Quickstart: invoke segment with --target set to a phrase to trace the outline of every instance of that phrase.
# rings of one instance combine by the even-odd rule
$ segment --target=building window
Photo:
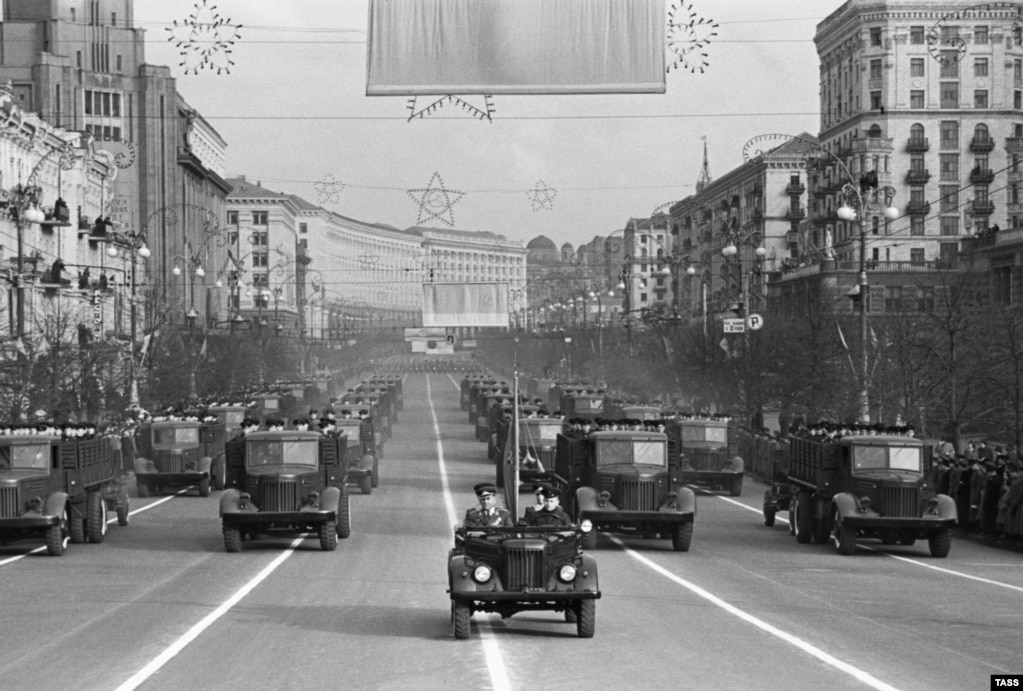
[[[941,96],[940,103],[941,108],[959,108],[959,85],[955,82],[942,82],[940,86],[940,92]]]
[[[989,41],[989,34],[987,26],[974,26],[974,45],[986,45]]]
[[[882,37],[881,28],[870,28],[870,46],[882,46]]]
[[[924,248],[911,248],[910,253],[910,261],[915,264],[923,264],[925,260]]]
[[[912,155],[910,159],[910,171],[917,173],[922,173],[925,169],[925,158],[921,155]]]
[[[953,50],[944,50],[940,52],[941,57],[939,77],[944,78],[959,78],[959,55],[957,51]]]
[[[922,58],[913,58],[910,62],[910,77],[924,77],[925,75],[924,70],[925,60]]]
[[[268,225],[268,211],[252,211],[252,221],[253,225]]]
[[[910,43],[914,45],[923,45],[925,42],[925,26],[910,26]]]
[[[941,216],[939,222],[940,231],[942,235],[958,235],[959,231],[959,218],[956,216]]]
[[[985,77],[989,76],[988,72],[989,62],[987,58],[975,58],[974,63],[974,77]]]
[[[984,109],[988,108],[988,90],[976,90],[974,94],[974,109]]]
[[[302,234],[306,234],[308,231],[308,224],[306,223],[299,223],[299,233]]]
[[[268,231],[257,231],[252,233],[250,237],[251,244],[255,246],[268,246]]]
[[[959,121],[940,121],[940,148],[958,150],[960,145],[959,142]]]
[[[647,293],[643,292],[644,293],[640,293],[640,302],[645,303],[649,300],[648,299]]]
[[[910,189],[910,202],[916,205],[922,205],[925,201],[925,194],[924,187],[920,186],[912,186]]]
[[[882,79],[882,60],[878,59],[874,59],[870,60],[869,67],[869,79]]]
[[[870,91],[870,110],[880,110],[882,106],[882,91]]]
[[[239,225],[239,212],[236,210],[228,210],[227,213],[227,225]]]
[[[957,181],[960,179],[959,168],[959,158],[958,154],[939,154],[940,170],[940,180],[945,181]]]
[[[268,258],[269,254],[265,251],[254,251],[252,255],[252,267],[268,267]]]
[[[912,90],[910,93],[910,107],[916,109],[922,109],[925,107],[924,102],[924,90]]]
[[[902,310],[902,290],[901,286],[884,286],[885,308],[885,312],[897,312]]]
[[[926,289],[919,286],[916,290],[916,306],[918,311],[925,312],[933,312],[935,303],[933,293]]]
[[[959,196],[958,198],[959,188],[955,185],[941,185],[939,189],[941,197],[940,202],[940,209],[941,213],[954,213],[958,212],[959,206]]]
[[[880,228],[880,221],[879,217],[874,216],[871,220],[872,235],[878,235]]]
[[[917,216],[910,216],[910,234],[913,236],[921,236],[925,234],[923,217]]]
[[[121,72],[123,70],[122,65],[122,57],[119,53],[116,57],[116,70],[117,72]]]
[[[1023,60],[1019,59],[1014,59],[1013,64],[1013,73],[1014,81],[1018,82],[1023,80]]]
[[[76,51],[76,67],[80,69],[81,67],[82,69],[82,52],[83,51],[80,50]]]

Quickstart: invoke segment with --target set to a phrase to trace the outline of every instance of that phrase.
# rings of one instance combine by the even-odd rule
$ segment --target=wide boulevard
[[[316,539],[248,541],[242,554],[225,554],[216,493],[203,499],[193,491],[138,500],[133,487],[130,526],[111,525],[104,544],[73,545],[58,559],[29,542],[0,546],[3,619],[0,628],[0,687],[7,689],[117,689],[452,688],[727,689],[987,689],[993,673],[1023,673],[1023,555],[957,539],[947,560],[930,557],[925,543],[898,548],[865,541],[854,556],[841,557],[829,546],[797,544],[781,518],[773,528],[764,527],[759,505],[764,486],[750,477],[740,498],[700,494],[692,550],[674,553],[668,540],[600,536],[597,551],[602,598],[597,602],[596,636],[584,640],[555,613],[520,614],[509,619],[474,614],[472,639],[456,642],[451,631],[446,568],[453,526],[475,501],[471,486],[495,475],[459,404],[459,381],[454,375],[416,373],[404,379],[404,405],[383,455],[380,486],[368,497],[352,490],[352,535],[333,552],[322,552]]]

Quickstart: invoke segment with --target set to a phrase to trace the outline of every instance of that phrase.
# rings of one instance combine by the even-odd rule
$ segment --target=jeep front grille
[[[544,550],[542,544],[535,547],[513,547],[507,548],[506,557],[506,572],[504,580],[506,590],[522,590],[526,588],[536,588],[544,586]]]
[[[620,496],[617,504],[623,510],[649,511],[657,508],[655,501],[656,487],[655,482],[640,480],[632,480],[622,479],[620,483]]]
[[[881,506],[877,507],[884,516],[904,518],[918,517],[920,508],[919,486],[881,486]]]
[[[293,511],[298,509],[298,484],[292,481],[269,481],[265,480],[260,483],[261,490],[259,506],[262,511]]]
[[[14,518],[21,515],[21,505],[18,487],[2,487],[0,490],[0,517],[5,518]]]

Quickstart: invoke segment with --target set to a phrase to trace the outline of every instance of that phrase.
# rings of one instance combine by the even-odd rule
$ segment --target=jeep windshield
[[[852,447],[853,465],[854,471],[875,470],[898,470],[918,473],[922,473],[922,456],[920,447],[891,446],[855,445]]]
[[[307,440],[261,440],[248,443],[246,457],[246,466],[250,468],[277,465],[302,465],[317,467],[319,455],[319,442],[315,439]]]
[[[721,444],[727,444],[727,428],[723,426],[682,425],[682,438],[683,442],[705,442]]]
[[[50,444],[30,444],[20,445],[0,446],[0,469],[24,469],[47,470],[49,465]]]
[[[153,429],[153,444],[159,446],[164,446],[178,444],[199,444],[199,427],[170,427],[160,428],[158,427]]]
[[[597,467],[612,465],[651,465],[663,467],[667,467],[666,445],[663,441],[616,439],[612,440],[598,440],[596,446]]]

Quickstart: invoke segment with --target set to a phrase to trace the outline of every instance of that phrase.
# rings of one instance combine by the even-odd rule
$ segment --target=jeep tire
[[[579,637],[584,638],[593,638],[595,631],[595,600],[591,599],[587,599],[578,601],[577,618],[577,632]],[[692,526],[691,522],[684,525]]]
[[[223,532],[226,552],[233,553],[241,552],[242,548],[242,539],[240,530],[238,528],[228,527],[224,527]]]
[[[456,602],[452,601],[452,622],[454,633],[454,637],[459,640],[464,640],[469,638],[471,633],[471,610],[468,604]]]

